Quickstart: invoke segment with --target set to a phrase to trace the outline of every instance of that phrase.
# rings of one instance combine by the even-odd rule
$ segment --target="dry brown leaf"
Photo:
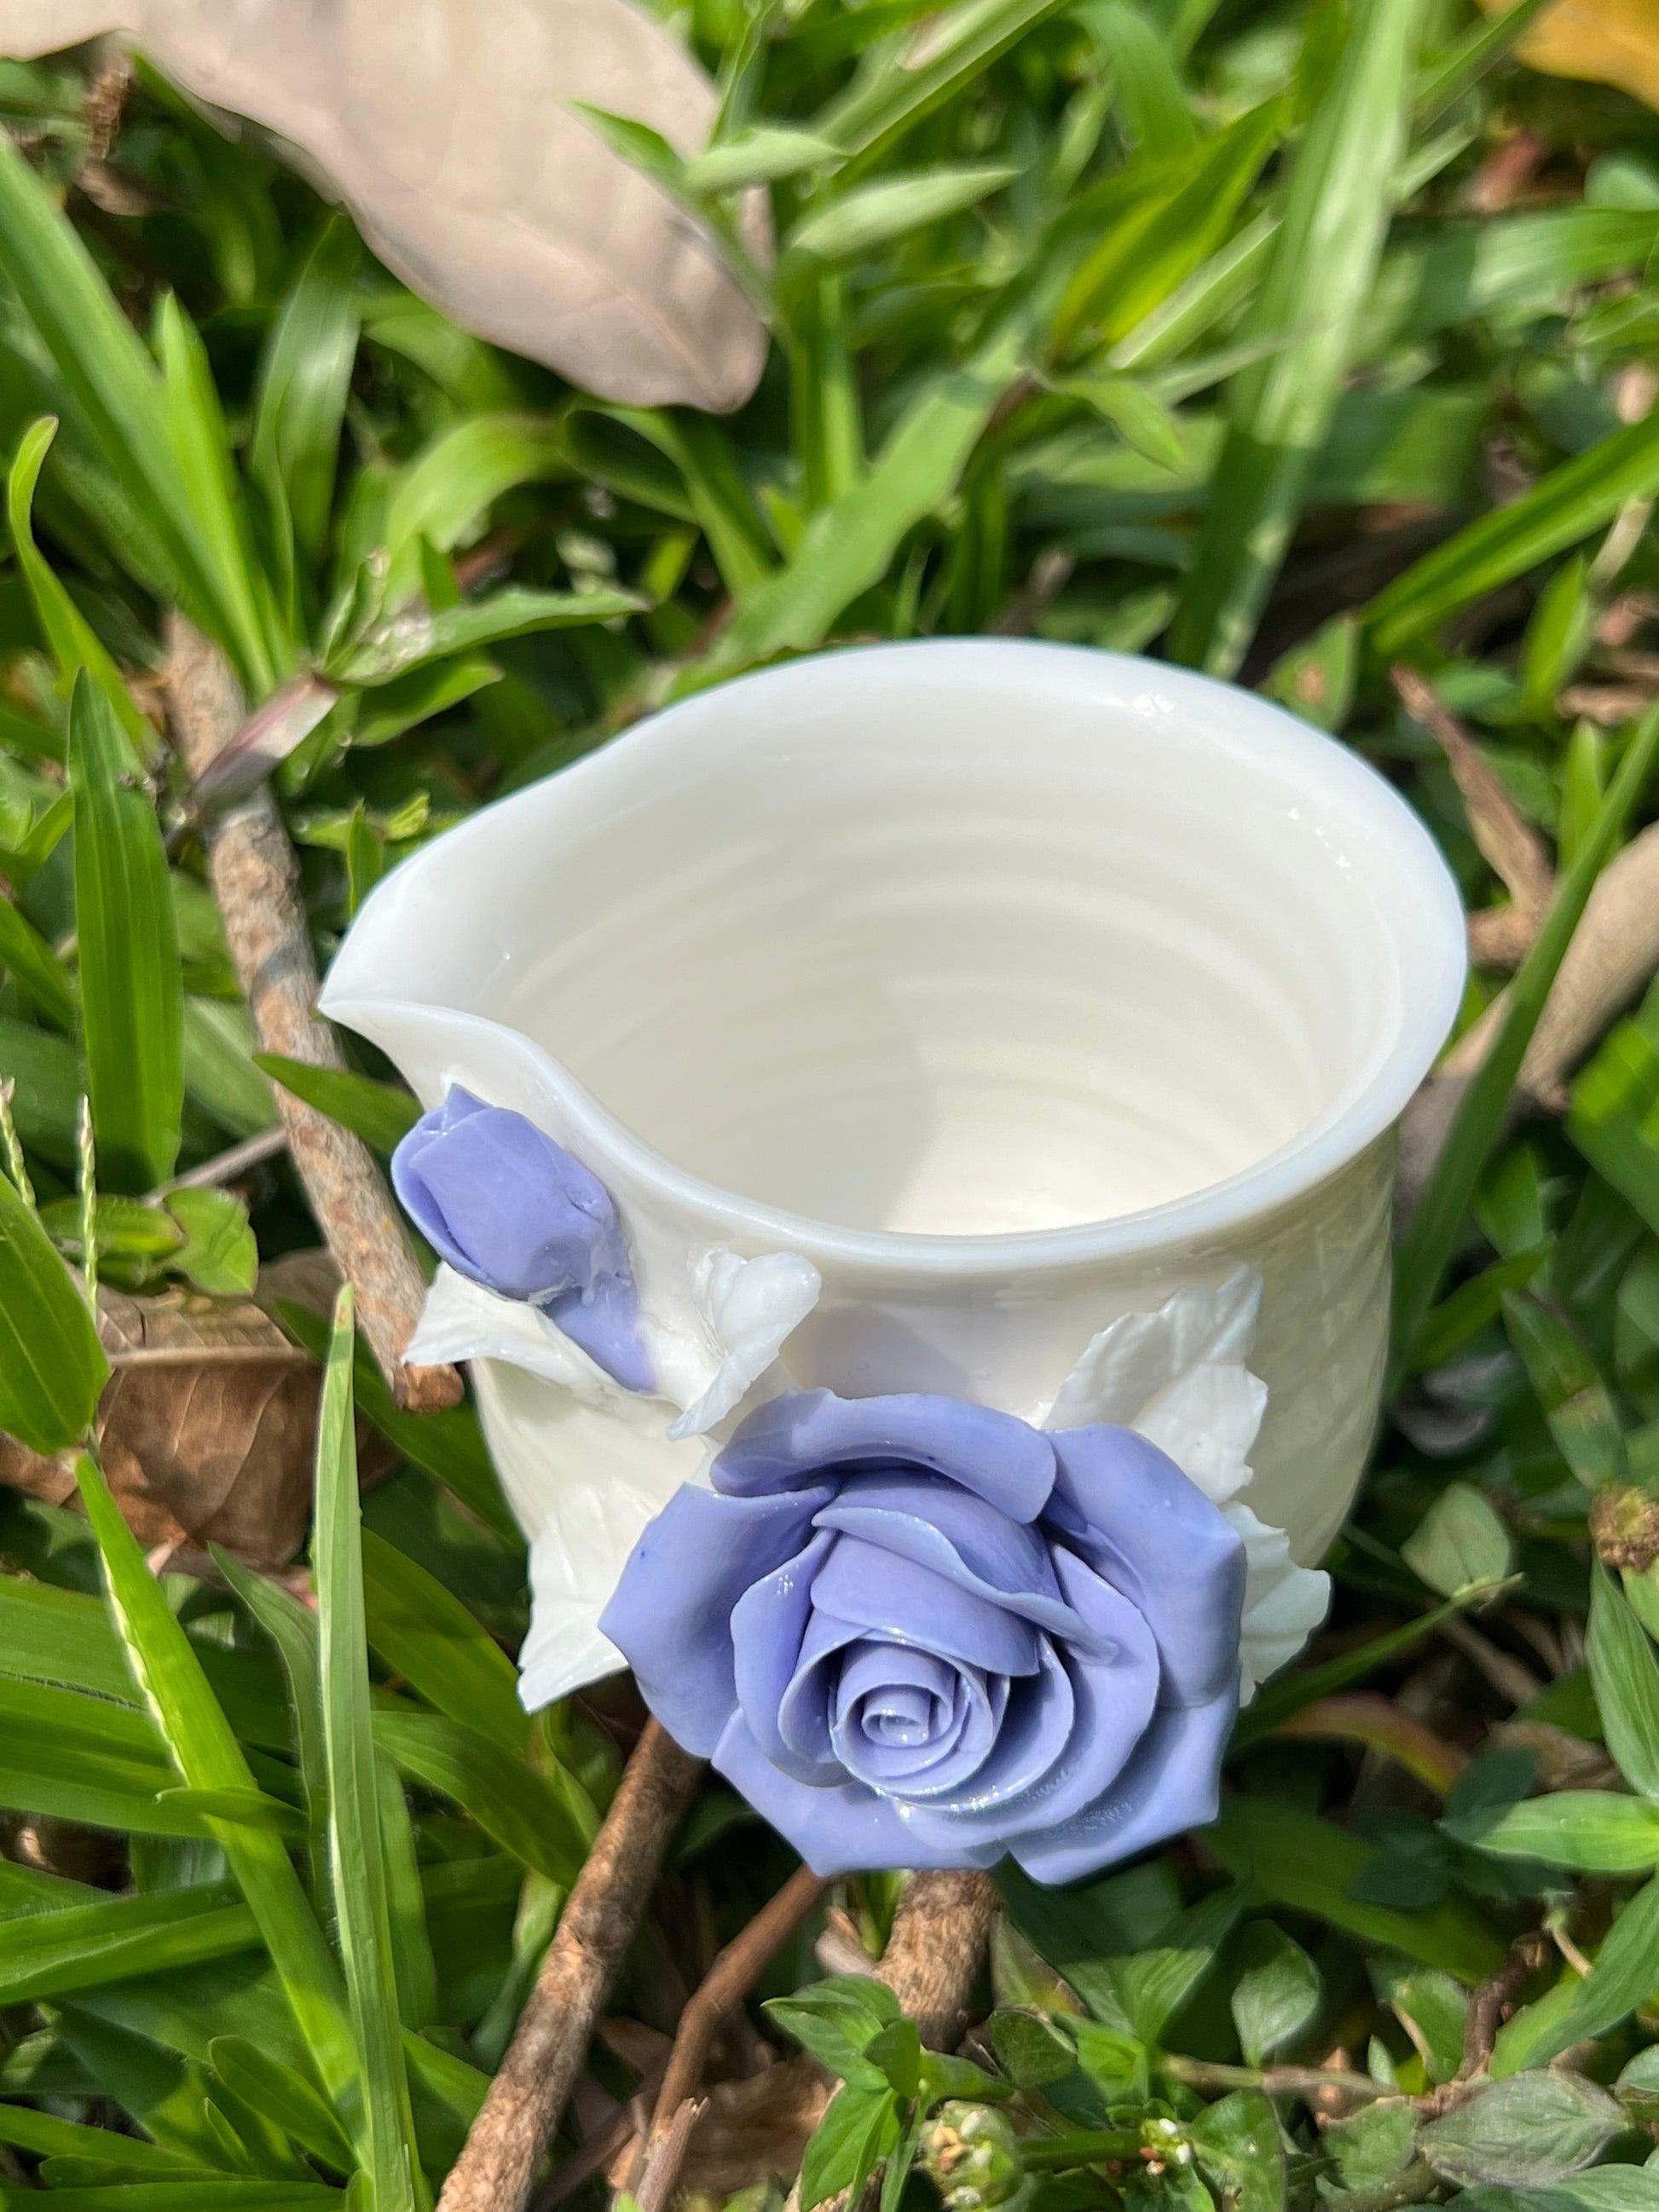
[[[293,1559],[303,1539],[309,1514],[318,1387],[316,1366],[252,1300],[214,1297],[180,1287],[141,1299],[104,1287],[99,1295],[100,1331],[112,1370],[97,1412],[96,1428],[106,1474],[130,1524],[144,1546],[198,1552],[216,1542],[255,1568],[276,1569]],[[0,1437],[0,1482],[59,1504],[73,1502],[76,1487],[69,1458],[41,1458],[10,1437]]]
[[[658,187],[611,150],[570,104],[578,100],[647,123],[685,155],[702,150],[716,114],[716,90],[696,62],[667,30],[624,0],[0,0],[0,51],[21,57],[53,50],[104,29],[125,31],[192,98],[272,133],[323,189],[344,202],[379,256],[416,290],[468,330],[544,363],[605,398],[635,404],[689,404],[722,413],[742,404],[755,387],[766,355],[767,329],[709,234]],[[752,251],[769,247],[764,198],[753,195],[745,212]]]
[[[1659,110],[1659,0],[1559,0],[1540,17],[1516,49],[1519,58],[1533,69],[1557,76],[1610,84]],[[1502,12],[1509,0],[1481,0],[1488,13]]]
[[[680,2172],[681,2185],[689,2191],[725,2196],[798,2173],[807,2142],[822,2117],[836,2085],[824,2071],[809,2058],[783,2060],[746,2079],[720,2082],[698,2093],[706,2100]]]

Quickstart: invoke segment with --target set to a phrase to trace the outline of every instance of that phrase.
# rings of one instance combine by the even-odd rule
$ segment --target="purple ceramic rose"
[[[1051,1433],[963,1401],[914,1394],[851,1401],[822,1389],[777,1398],[747,1419],[712,1463],[709,1487],[684,1486],[640,1538],[600,1625],[633,1667],[649,1707],[682,1746],[708,1758],[823,1874],[868,1868],[989,1866],[1010,1852],[1037,1880],[1057,1883],[1086,1874],[1214,1816],[1220,1761],[1237,1705],[1245,1555],[1232,1526],[1163,1452],[1131,1431],[1102,1424]]]
[[[610,1194],[586,1167],[522,1115],[488,1105],[457,1085],[402,1139],[392,1158],[392,1176],[399,1200],[423,1236],[450,1267],[501,1297],[529,1302],[544,1313],[615,1380],[632,1391],[653,1388],[651,1364],[640,1337],[637,1294],[617,1211]]]

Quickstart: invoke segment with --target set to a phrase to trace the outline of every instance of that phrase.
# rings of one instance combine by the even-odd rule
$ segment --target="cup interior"
[[[773,670],[686,702],[447,840],[404,871],[422,921],[417,998],[487,1015],[538,1042],[617,1122],[679,1169],[752,1202],[852,1231],[960,1237],[1062,1229],[1139,1213],[1247,1175],[1354,1115],[1384,1127],[1428,1064],[1454,1012],[1462,964],[1456,899],[1427,835],[1391,790],[1343,747],[1235,689],[1136,659],[1040,646],[965,641],[842,653]]]

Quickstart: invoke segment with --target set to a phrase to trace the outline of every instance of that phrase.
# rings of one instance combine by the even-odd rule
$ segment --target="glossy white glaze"
[[[1267,1386],[1247,1504],[1306,1561],[1317,1558],[1346,1510],[1376,1413],[1386,1322],[1392,1127],[1451,1024],[1464,975],[1462,908],[1431,838],[1401,799],[1352,753],[1249,693],[1156,663],[1042,644],[975,639],[849,650],[766,671],[675,705],[548,781],[485,811],[404,864],[369,900],[330,973],[324,1009],[384,1047],[429,1105],[453,1082],[536,1119],[610,1188],[624,1220],[665,1397],[628,1407],[492,1358],[479,1363],[483,1418],[511,1496],[558,1583],[579,1527],[633,1532],[704,1455],[669,1425],[736,1370],[722,1314],[739,1310],[750,1346],[767,1342],[766,1270],[736,1299],[732,1261],[765,1258],[799,1307],[808,1268],[822,1285],[759,1386],[946,1391],[1042,1420],[1092,1340],[1113,1322],[1253,1269],[1261,1302],[1248,1368]]]

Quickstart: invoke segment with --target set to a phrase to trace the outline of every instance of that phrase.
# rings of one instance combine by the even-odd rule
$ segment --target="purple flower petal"
[[[1051,1669],[1042,1686],[1012,1685],[1009,1705],[994,1753],[956,1802],[931,1801],[915,1814],[916,1832],[942,1844],[947,1832],[975,1844],[996,1834],[1005,1841],[1064,1821],[1108,1790],[1131,1759],[1155,1712],[1160,1672],[1150,1633],[1128,1603],[1078,1563],[1060,1553],[1055,1561],[1063,1583],[1096,1618],[1114,1620],[1119,1656],[1106,1663],[1049,1646]],[[1057,1711],[1067,1713],[1064,1740],[1056,1747]],[[1055,1675],[1066,1680],[1063,1698]]]
[[[653,1369],[640,1334],[638,1302],[620,1222],[609,1194],[585,1166],[521,1114],[487,1105],[457,1085],[401,1139],[392,1158],[392,1177],[398,1198],[418,1229],[450,1267],[499,1295],[536,1304],[623,1387],[641,1391],[655,1387]]]
[[[1040,1637],[1031,1625],[1002,1607],[950,1583],[927,1568],[854,1537],[840,1536],[814,1583],[814,1603],[818,1609],[864,1629],[991,1673],[1022,1674],[1036,1671]]]
[[[793,1730],[782,1722],[792,1684],[803,1665],[803,1646],[811,1622],[815,1577],[837,1540],[831,1532],[820,1532],[799,1553],[745,1590],[732,1611],[731,1622],[737,1702],[759,1745],[772,1759],[798,1780],[818,1787],[841,1780],[830,1744],[823,1696],[813,1708],[797,1714]]]
[[[1166,1682],[1162,1702],[1203,1703],[1218,1694],[1237,1674],[1245,1569],[1243,1543],[1229,1522],[1164,1453],[1133,1431],[1103,1424],[1053,1433],[1059,1472],[1048,1518],[1072,1548],[1140,1610],[1158,1643]]]
[[[1046,1884],[1063,1884],[1106,1868],[1166,1838],[1209,1823],[1218,1810],[1220,1765],[1237,1710],[1237,1686],[1203,1705],[1168,1707],[1158,1712],[1132,1759],[1102,1797],[1065,1822],[1024,1834],[1013,1845],[1013,1856],[1032,1878]]]
[[[829,1494],[827,1487],[771,1498],[726,1498],[689,1484],[677,1492],[642,1534],[600,1619],[599,1626],[629,1661],[649,1708],[683,1747],[702,1757],[710,1754],[737,1705],[732,1632],[732,1613],[744,1591],[801,1550],[811,1537],[811,1515]]]
[[[912,1836],[904,1809],[850,1779],[833,1788],[816,1789],[796,1781],[769,1761],[757,1746],[741,1716],[734,1717],[713,1755],[713,1765],[790,1842],[817,1874],[828,1876],[864,1869],[890,1868],[923,1869],[991,1865],[1003,1854],[1000,1844],[967,1853],[954,1846],[940,1851]]]
[[[836,1685],[830,1735],[836,1753],[849,1774],[878,1790],[905,1796],[927,1786],[942,1762],[960,1755],[965,1733],[977,1747],[975,1764],[982,1760],[994,1739],[995,1723],[984,1677],[979,1670],[957,1668],[930,1654],[878,1639],[866,1639],[847,1649]]]
[[[1035,1521],[1047,1501],[1055,1476],[1052,1440],[1014,1417],[962,1401],[915,1393],[845,1401],[826,1389],[780,1396],[747,1418],[716,1461],[712,1475],[715,1488],[738,1495],[775,1490],[834,1474],[918,1469],[945,1475],[1020,1522]]]
[[[934,1572],[955,1588],[1006,1608],[1058,1637],[1089,1640],[1084,1620],[1060,1597],[1044,1538],[1037,1527],[1011,1521],[971,1493],[938,1478],[918,1474],[856,1477],[846,1482],[817,1518],[819,1527],[839,1529]]]

